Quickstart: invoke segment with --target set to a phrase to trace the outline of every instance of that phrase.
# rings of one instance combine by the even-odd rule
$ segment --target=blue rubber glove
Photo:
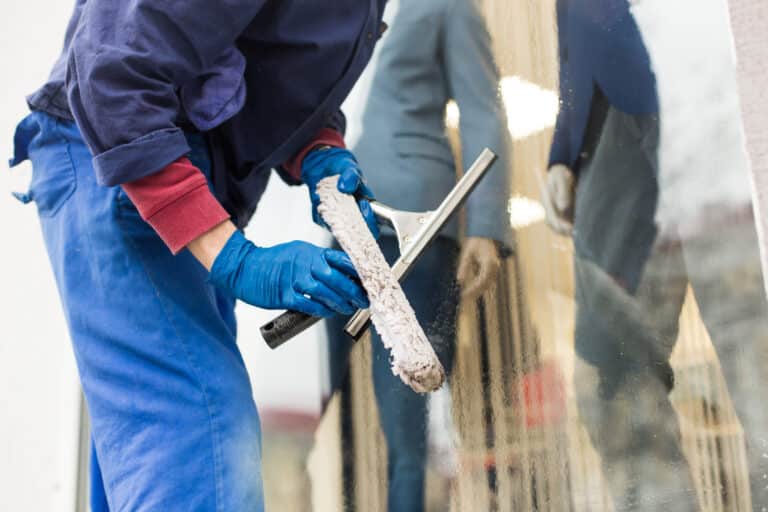
[[[370,205],[369,200],[374,198],[372,192],[365,183],[361,170],[353,154],[346,149],[325,147],[312,150],[304,159],[302,163],[301,178],[308,185],[312,206],[313,221],[320,226],[327,227],[316,210],[320,200],[316,191],[317,183],[327,176],[339,175],[338,188],[341,192],[353,195],[357,198],[360,210],[369,228],[376,239],[380,236],[376,218]]]
[[[357,272],[346,254],[340,251],[321,248],[308,243],[296,241],[267,248],[258,247],[244,237],[241,232],[235,231],[213,263],[209,279],[212,283],[243,301],[252,305],[267,309],[292,309],[316,316],[327,317],[337,314],[350,315],[360,308],[367,308],[369,304],[365,292],[359,283]]]

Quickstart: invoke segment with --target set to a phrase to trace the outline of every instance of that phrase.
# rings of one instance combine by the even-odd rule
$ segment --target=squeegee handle
[[[270,348],[274,349],[296,336],[322,319],[305,313],[292,310],[288,310],[260,328],[261,334]]]

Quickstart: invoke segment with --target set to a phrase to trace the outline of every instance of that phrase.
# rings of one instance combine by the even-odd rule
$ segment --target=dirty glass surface
[[[432,208],[456,180],[450,169],[466,167],[477,147],[492,144],[501,154],[494,172],[507,174],[500,204],[486,187],[487,202],[471,202],[456,233],[495,240],[491,247],[465,238],[440,237],[403,286],[449,375],[447,386],[428,396],[415,394],[394,379],[378,337],[353,344],[339,335],[344,321],[328,323],[328,398],[319,423],[290,417],[265,425],[265,480],[268,506],[273,510],[358,511],[760,511],[768,509],[768,413],[761,395],[768,373],[768,314],[740,116],[732,42],[725,1],[643,0],[402,0],[391,2],[377,56],[347,107],[350,141],[374,188],[393,189],[381,198],[397,209]],[[471,243],[476,257],[464,261],[468,275],[500,266],[494,280],[476,296],[463,295],[455,277]],[[388,259],[398,256],[397,240],[386,231],[380,244]]]

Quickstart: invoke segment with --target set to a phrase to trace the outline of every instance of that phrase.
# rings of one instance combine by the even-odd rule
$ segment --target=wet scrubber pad
[[[390,352],[393,373],[415,391],[421,393],[433,391],[440,388],[445,378],[444,370],[416,317],[415,313],[366,224],[353,197],[337,190],[338,176],[324,178],[316,188],[321,201],[318,210],[342,248],[349,256],[357,270],[370,301],[371,319],[385,346]]]

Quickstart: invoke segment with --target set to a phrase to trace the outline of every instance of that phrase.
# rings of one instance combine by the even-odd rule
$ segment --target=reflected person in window
[[[466,239],[458,241],[458,221],[454,220],[445,228],[405,280],[403,287],[445,368],[450,372],[454,353],[456,312],[459,294],[453,280],[457,277],[463,295],[470,297],[479,295],[493,282],[501,263],[500,251],[512,245],[506,206],[509,194],[509,145],[505,117],[498,93],[499,75],[492,55],[491,40],[480,11],[480,3],[474,0],[402,0],[390,3],[391,26],[382,40],[372,68],[372,85],[364,108],[361,137],[354,146],[355,155],[367,170],[366,179],[382,202],[398,209],[421,211],[435,208],[456,183],[456,165],[467,168],[486,145],[500,158],[467,201]],[[424,485],[427,448],[427,396],[416,394],[391,374],[387,352],[374,332],[373,346],[373,377],[381,424],[388,446],[388,511],[417,512],[424,510]],[[349,343],[342,331],[343,321],[329,322],[333,378],[336,385],[345,371]],[[460,128],[463,159],[457,163],[446,135],[445,107],[452,98],[460,108]],[[391,263],[399,253],[394,232],[383,230],[380,245]]]
[[[760,511],[766,504],[766,460],[762,455],[768,416],[758,408],[752,390],[766,382],[768,339],[768,316],[750,204],[710,204],[708,219],[699,219],[698,228],[685,230],[657,220],[658,198],[664,193],[659,180],[660,121],[656,79],[644,41],[626,2],[610,0],[558,0],[561,107],[552,146],[545,201],[551,228],[574,239],[577,314],[574,346],[582,362],[575,381],[580,414],[599,454],[616,510],[699,510],[688,462],[681,450],[679,421],[668,396],[676,382],[670,358],[678,336],[680,315],[688,285],[692,286],[703,320],[716,349],[734,407],[745,431],[753,508]],[[738,159],[718,172],[730,173],[746,186],[746,170]],[[702,128],[692,119],[686,124],[689,138]],[[704,170],[691,167],[685,172],[705,174]],[[689,193],[682,201],[696,202],[696,196]],[[720,465],[717,453],[708,463]],[[714,468],[696,467],[697,474]],[[691,205],[680,203],[680,211]]]

